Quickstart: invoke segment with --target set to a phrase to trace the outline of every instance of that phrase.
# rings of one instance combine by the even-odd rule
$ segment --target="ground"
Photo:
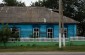
[[[85,52],[6,52],[4,53],[0,53],[0,55],[85,55]]]

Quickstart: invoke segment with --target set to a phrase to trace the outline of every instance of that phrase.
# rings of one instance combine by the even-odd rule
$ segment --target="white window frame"
[[[53,39],[53,28],[47,28],[47,38],[51,38],[51,37],[48,37],[50,33],[52,33],[52,37]],[[52,32],[49,32],[48,33],[48,29],[52,29]]]
[[[38,27],[34,27],[36,28],[33,28],[33,39],[35,36],[35,38],[39,38],[40,33],[39,29],[40,30]],[[35,31],[35,29],[38,29],[38,31]],[[34,35],[35,32],[37,34]]]

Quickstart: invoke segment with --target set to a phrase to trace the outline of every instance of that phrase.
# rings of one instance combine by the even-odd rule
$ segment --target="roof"
[[[50,23],[58,23],[59,21],[59,14],[55,12],[54,12],[50,9],[43,7],[0,7],[0,23],[32,23],[36,22],[34,23],[38,22],[42,22],[43,24],[43,22]],[[77,21],[76,21],[71,18],[64,16],[63,15],[64,21],[64,23],[77,23]]]

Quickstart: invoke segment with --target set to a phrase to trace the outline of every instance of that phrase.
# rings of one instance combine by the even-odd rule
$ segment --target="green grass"
[[[9,51],[14,52],[21,52],[34,51],[56,51],[57,47],[49,46],[29,46],[31,47],[27,46],[21,46],[19,47],[8,47],[6,48],[2,47],[0,48],[0,52],[11,52]]]
[[[35,51],[60,51],[73,52],[85,52],[85,47],[83,46],[76,46],[64,47],[60,49],[59,50],[58,46],[19,46],[21,47],[18,46],[16,47],[9,47],[3,48],[5,47],[0,47],[0,52],[22,52]]]

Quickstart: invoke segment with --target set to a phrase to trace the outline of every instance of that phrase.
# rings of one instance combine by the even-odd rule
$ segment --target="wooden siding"
[[[53,28],[53,36],[54,38],[58,38],[59,32],[59,28],[58,24],[15,24],[16,27],[20,28],[20,37],[23,38],[29,38],[33,36],[33,28],[35,27],[39,27],[40,31],[40,36],[39,34],[40,38],[47,38],[47,28],[51,28],[49,27]],[[65,28],[67,28],[68,32],[68,34],[67,32],[68,37],[72,37],[76,36],[76,24],[65,24]],[[13,24],[9,24],[9,27],[13,27]],[[0,28],[2,26],[0,23]]]
[[[76,36],[76,24],[69,24],[68,27],[68,37],[71,37]]]
[[[47,36],[46,33],[46,25],[44,24],[42,25],[40,25],[40,35],[43,39],[44,38]]]

